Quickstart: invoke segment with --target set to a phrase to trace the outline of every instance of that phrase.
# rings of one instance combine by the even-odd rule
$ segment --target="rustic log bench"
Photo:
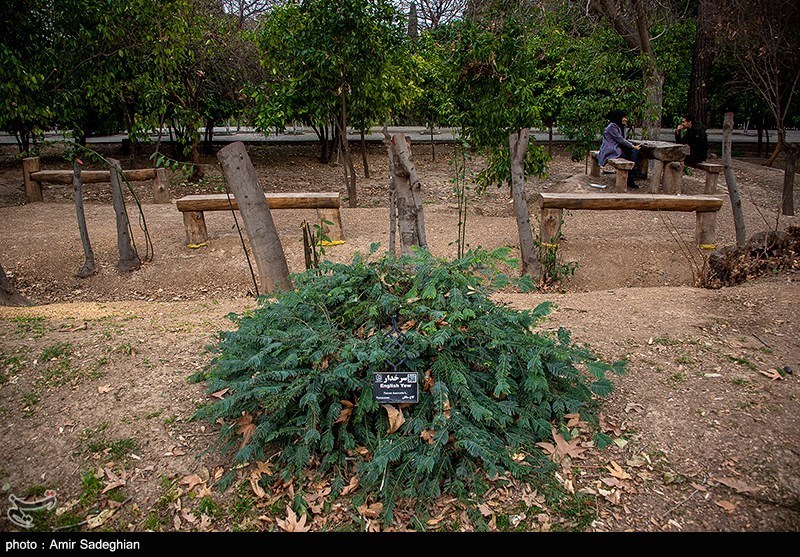
[[[40,162],[39,157],[28,157],[22,159],[23,175],[25,190],[26,202],[43,202],[42,183],[72,184],[73,170],[40,170]],[[155,203],[170,203],[169,182],[166,169],[160,168],[146,168],[144,169],[122,170],[124,178],[129,182],[152,181],[153,199]],[[88,170],[81,172],[81,183],[110,183],[110,170]]]
[[[607,164],[615,168],[616,172],[615,181],[615,192],[620,193],[627,192],[627,182],[629,173],[634,167],[636,163],[623,158],[607,159]],[[598,161],[598,157],[599,151],[590,151],[589,154],[591,161],[591,165],[590,176],[597,177],[601,176],[600,168]]]
[[[615,193],[605,194],[583,193],[540,193],[538,201],[541,212],[540,227],[540,241],[549,245],[557,245],[564,210],[638,210],[661,211],[694,211],[696,215],[696,225],[695,238],[698,245],[704,249],[715,249],[715,235],[716,215],[723,203],[722,199],[710,196],[659,195],[651,194],[627,194]]]
[[[693,168],[705,171],[705,179],[704,194],[708,194],[712,195],[716,193],[717,183],[719,173],[723,170],[723,166],[724,165],[706,162],[702,162],[694,165],[687,165]]]
[[[344,240],[339,208],[340,202],[339,193],[327,193],[310,192],[306,193],[264,193],[269,209],[300,209],[313,208],[317,210],[317,215],[324,233],[332,241],[340,241]],[[226,194],[206,194],[202,195],[189,195],[176,200],[176,208],[183,213],[187,244],[191,246],[203,245],[208,239],[204,215],[204,211],[231,211],[231,205],[234,211],[239,209],[235,198]],[[330,221],[333,225],[328,225],[324,221]]]

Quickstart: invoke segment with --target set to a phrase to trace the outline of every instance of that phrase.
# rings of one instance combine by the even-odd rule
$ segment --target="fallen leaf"
[[[224,474],[224,469],[222,466],[218,466],[214,469],[213,476],[214,480],[216,481],[220,479]]]
[[[364,504],[358,507],[358,513],[366,518],[375,519],[379,516],[383,508],[382,502],[377,502],[370,505]]]
[[[389,404],[383,404],[382,407],[386,410],[389,420],[389,429],[387,430],[387,434],[391,434],[399,429],[405,421],[405,419],[401,411],[400,411],[393,406]]]
[[[304,513],[300,519],[298,520],[296,513],[292,510],[290,506],[286,506],[287,514],[286,520],[276,519],[276,524],[283,530],[289,532],[306,532],[310,530],[310,526],[306,526],[307,515]]]
[[[707,488],[704,486],[700,484],[694,482],[690,482],[690,485],[695,489],[702,492],[707,492]]]
[[[434,380],[431,374],[431,370],[429,368],[425,373],[425,379],[423,387],[423,392],[431,391],[434,385]]]
[[[400,327],[401,332],[406,332],[412,328],[413,328],[415,324],[415,320],[410,320],[406,322]]]
[[[599,423],[602,433],[612,433],[618,437],[622,435],[622,431],[617,425],[613,418],[612,418],[601,413],[599,415]]]
[[[569,428],[578,427],[580,428],[588,425],[587,422],[580,420],[580,413],[571,413],[569,414],[565,414],[564,418],[568,418],[567,427]]]
[[[635,412],[641,412],[644,410],[644,406],[641,404],[633,402],[626,404],[625,411],[626,413]]]
[[[182,523],[180,516],[176,513],[173,518],[173,526],[175,530],[180,530]]]
[[[774,381],[775,380],[781,380],[785,378],[775,369],[771,369],[766,371],[764,370],[758,370],[759,373],[769,378]]]
[[[249,481],[251,488],[256,496],[260,499],[265,497],[266,493],[259,483],[260,477],[260,473],[254,471],[251,475]]]
[[[189,509],[182,509],[181,513],[181,517],[188,522],[192,524],[196,523],[197,517],[192,514],[192,513],[187,510]]]
[[[202,514],[200,518],[201,518],[201,523],[200,521],[199,529],[202,531],[208,531],[211,524],[211,519],[208,515],[204,514]]]
[[[101,386],[97,386],[99,387],[97,389],[100,394],[105,394],[111,392],[114,388],[110,385],[105,385]]]
[[[87,525],[90,529],[94,529],[99,527],[103,525],[107,520],[113,516],[116,511],[113,509],[105,509],[97,515],[87,520]]]
[[[613,477],[617,478],[622,480],[631,479],[630,475],[613,460],[606,467],[609,471]]]
[[[265,475],[270,476],[274,475],[270,464],[266,462],[262,461],[257,461],[256,466],[259,473]]]
[[[478,505],[478,509],[484,517],[488,517],[494,514],[494,511],[487,505],[488,504],[482,503]]]
[[[349,401],[345,400],[340,401],[343,406],[337,419],[334,423],[343,423],[347,424],[354,410],[355,405]]]
[[[111,482],[106,485],[101,492],[101,494],[104,494],[110,491],[119,487],[122,487],[126,485],[126,481],[118,480],[120,481]]]
[[[736,504],[730,501],[724,500],[720,500],[715,502],[717,505],[725,510],[728,515],[733,514],[737,508]]]
[[[256,425],[252,423],[252,417],[248,412],[243,412],[241,417],[236,421],[237,427],[237,434],[241,434],[243,436],[240,449],[248,443],[252,435],[256,430]]]
[[[353,476],[350,480],[349,484],[342,489],[341,496],[349,495],[352,492],[357,488],[359,484],[359,480],[357,476]]]
[[[420,436],[422,439],[430,444],[434,444],[434,439],[436,431],[437,430],[430,429],[426,429],[421,432]]]
[[[187,486],[187,491],[191,491],[194,487],[200,484],[204,483],[200,476],[197,474],[191,474],[193,475],[188,475],[182,478],[179,484]]]
[[[743,481],[733,478],[711,478],[712,480],[727,486],[733,489],[738,493],[758,493],[759,490],[750,486]]]
[[[226,394],[229,390],[229,388],[225,388],[211,394],[210,396],[215,398],[222,399],[225,393]]]
[[[440,516],[432,518],[427,521],[427,525],[430,526],[436,526],[446,518],[444,515],[440,515]]]
[[[550,443],[542,442],[536,444],[544,449],[550,454],[553,461],[560,462],[564,457],[568,456],[572,458],[584,458],[581,454],[588,449],[579,446],[581,440],[575,438],[567,442],[564,437],[553,428],[552,433],[555,445]]]

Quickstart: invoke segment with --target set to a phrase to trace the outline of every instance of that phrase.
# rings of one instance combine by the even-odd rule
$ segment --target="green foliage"
[[[510,281],[499,269],[509,263],[507,249],[490,252],[475,250],[451,262],[440,260],[421,249],[400,258],[383,257],[372,262],[357,254],[350,265],[323,261],[318,269],[295,276],[295,291],[279,293],[274,301],[263,300],[257,310],[233,317],[238,329],[220,334],[212,363],[192,379],[206,382],[209,393],[228,388],[227,396],[197,411],[196,418],[222,422],[223,444],[236,450],[236,463],[263,459],[270,444],[283,448],[277,461],[283,480],[316,471],[333,476],[334,492],[340,492],[354,472],[360,477],[361,500],[373,495],[381,499],[388,519],[397,498],[412,497],[424,502],[445,492],[462,498],[481,493],[492,480],[508,472],[518,477],[533,473],[542,455],[534,443],[551,435],[551,426],[569,412],[591,415],[594,399],[611,389],[605,372],[622,373],[625,363],[603,364],[587,349],[576,346],[565,328],[555,333],[535,332],[551,308],[546,301],[531,311],[515,311],[493,302],[489,295]],[[420,374],[420,402],[400,409],[406,422],[390,434],[387,412],[375,400],[372,390],[373,373],[385,372],[389,363],[401,365],[399,369]],[[399,363],[387,334],[394,317],[406,336],[404,359]],[[515,462],[513,454],[528,453],[528,462]]]
[[[385,0],[308,0],[274,7],[264,19],[257,36],[262,66],[268,77],[251,92],[256,104],[256,125],[260,130],[281,129],[295,121],[315,126],[326,125],[341,117],[342,97],[346,97],[348,118],[364,129],[370,121],[384,122],[392,111],[414,93],[401,19],[393,6]]]

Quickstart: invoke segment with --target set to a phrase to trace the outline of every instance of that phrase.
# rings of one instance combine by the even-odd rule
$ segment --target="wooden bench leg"
[[[664,194],[681,194],[681,178],[683,167],[682,163],[678,162],[670,162],[665,165],[663,182],[664,188]]]
[[[187,245],[191,247],[200,245],[205,243],[208,239],[206,224],[204,218],[204,213],[201,211],[184,211],[183,217],[185,228]]]
[[[718,173],[714,173],[706,171],[705,185],[704,189],[704,193],[712,195],[716,194],[717,187]]]
[[[696,243],[703,249],[716,249],[715,227],[717,211],[702,212],[698,211],[696,214]]]
[[[664,165],[663,161],[654,158],[653,163],[653,174],[650,179],[649,184],[649,193],[658,193],[661,184],[664,171]]]
[[[628,180],[629,170],[616,168],[616,172],[615,181],[616,193],[623,193],[627,192],[627,186]]]
[[[595,177],[600,177],[601,173],[599,165],[597,159],[594,155],[590,153],[589,155],[590,163],[590,176]]]
[[[40,161],[39,157],[27,157],[22,159],[23,176],[25,191],[26,202],[42,202],[43,200],[41,182],[35,181],[31,179],[30,174],[40,170]]]
[[[344,241],[344,237],[339,208],[321,208],[317,210],[317,214],[323,233],[332,241]],[[333,224],[329,225],[324,221],[328,221]]]
[[[169,203],[170,201],[169,181],[166,169],[162,168],[155,169],[155,176],[152,181],[152,187],[154,203]]]
[[[557,208],[545,208],[541,210],[540,235],[540,242],[543,244],[558,245],[559,233],[562,221],[563,213],[563,209]]]

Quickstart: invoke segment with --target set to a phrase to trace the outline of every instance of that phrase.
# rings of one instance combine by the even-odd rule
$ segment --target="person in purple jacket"
[[[640,147],[629,142],[625,137],[625,131],[627,123],[627,113],[622,110],[613,110],[608,115],[609,122],[602,135],[602,143],[598,153],[598,163],[601,167],[605,165],[608,160],[614,158],[624,158],[638,164],[639,156],[638,152]],[[633,181],[644,177],[638,170],[636,165],[633,171],[629,172],[628,179],[628,188],[635,189],[639,187]]]

